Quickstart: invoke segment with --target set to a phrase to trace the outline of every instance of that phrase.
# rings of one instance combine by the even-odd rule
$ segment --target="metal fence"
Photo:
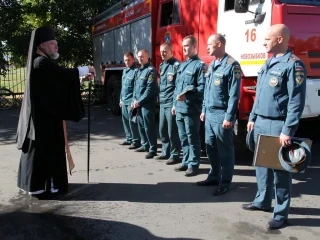
[[[0,76],[0,111],[9,109],[12,107],[20,107],[21,105],[24,94],[25,83],[26,77],[26,67],[16,67],[12,65],[8,68],[5,76]],[[84,105],[93,104],[98,105],[103,102],[102,98],[103,94],[103,87],[99,84],[92,84],[91,94],[91,98],[89,102],[88,95],[89,89],[88,85],[85,81],[81,87],[81,95]]]
[[[20,106],[22,101],[22,96],[23,98],[25,84],[26,74],[26,68],[18,68],[14,66],[10,66],[5,76],[0,76],[0,88],[3,89],[3,88],[7,89],[11,92],[14,97],[14,105],[16,106]]]

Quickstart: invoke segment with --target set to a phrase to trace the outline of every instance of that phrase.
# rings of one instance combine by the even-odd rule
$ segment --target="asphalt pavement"
[[[124,139],[121,118],[109,112],[102,106],[96,106],[91,109],[90,183],[87,183],[87,171],[88,121],[87,116],[78,123],[68,122],[68,130],[72,153],[76,166],[71,177],[69,175],[69,193],[63,198],[56,200],[35,200],[18,191],[16,184],[20,154],[15,145],[15,136],[19,113],[18,108],[0,112],[0,240],[30,239],[35,240],[42,239],[109,240],[167,240],[171,239],[184,240],[264,239],[313,240],[320,239],[320,141],[314,140],[312,147],[312,161],[305,173],[293,175],[292,198],[289,219],[289,226],[281,230],[267,231],[265,226],[272,217],[272,213],[260,212],[248,212],[241,209],[241,204],[252,201],[256,192],[255,170],[252,166],[252,153],[242,147],[236,146],[236,163],[233,182],[229,192],[223,196],[213,197],[213,187],[198,187],[194,182],[205,179],[210,167],[204,155],[201,160],[199,175],[189,178],[173,171],[174,166],[166,166],[163,161],[144,159],[144,153],[136,153],[118,144]]]

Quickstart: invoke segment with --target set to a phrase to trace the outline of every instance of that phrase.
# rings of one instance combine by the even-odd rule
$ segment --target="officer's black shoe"
[[[230,187],[225,187],[219,186],[214,190],[213,195],[215,196],[219,196],[224,194],[228,192],[229,188]]]
[[[252,211],[259,211],[270,212],[271,210],[271,208],[263,208],[265,207],[259,208],[253,205],[253,203],[247,203],[249,204],[244,204],[240,207],[242,207],[242,209]]]
[[[196,168],[188,168],[185,173],[185,176],[189,177],[194,176],[196,176],[198,171],[198,169]]]
[[[118,145],[131,145],[131,143],[126,141],[123,142]]]
[[[168,158],[168,157],[161,155],[159,156],[154,157],[154,159],[159,160],[167,160]]]
[[[209,180],[207,179],[203,181],[198,181],[197,184],[199,186],[215,186],[219,185],[219,182],[216,180]]]
[[[273,219],[269,221],[267,225],[267,229],[270,230],[279,229],[285,227],[287,225],[287,221],[286,220],[282,221],[277,220]]]
[[[131,144],[128,149],[130,149],[130,150],[139,148],[141,146],[134,145],[136,144]]]
[[[148,150],[143,147],[139,147],[139,148],[134,151],[136,152],[148,152]]]
[[[179,163],[181,161],[178,159],[174,159],[170,158],[166,161],[166,165],[171,165]]]
[[[147,159],[151,159],[156,156],[157,156],[157,154],[153,152],[149,152],[145,157]]]
[[[185,171],[188,169],[188,166],[180,164],[179,166],[178,164],[178,166],[174,168],[174,171],[178,172]]]

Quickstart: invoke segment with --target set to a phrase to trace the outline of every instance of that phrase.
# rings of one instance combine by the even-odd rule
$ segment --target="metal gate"
[[[15,67],[14,65],[10,65],[12,66],[9,66],[5,76],[0,76],[0,110],[5,110],[15,106],[21,106],[22,100],[24,93],[25,82],[26,76],[26,68],[22,67]]]

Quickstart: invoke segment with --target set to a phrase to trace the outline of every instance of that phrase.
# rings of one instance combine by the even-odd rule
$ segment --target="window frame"
[[[160,3],[160,8],[159,21],[159,28],[165,28],[169,26],[180,25],[181,25],[181,15],[180,4],[179,0],[168,0]],[[172,4],[172,13],[171,24],[163,25],[162,26],[162,22],[163,6],[166,4],[171,2]],[[177,16],[179,17],[174,17]]]

